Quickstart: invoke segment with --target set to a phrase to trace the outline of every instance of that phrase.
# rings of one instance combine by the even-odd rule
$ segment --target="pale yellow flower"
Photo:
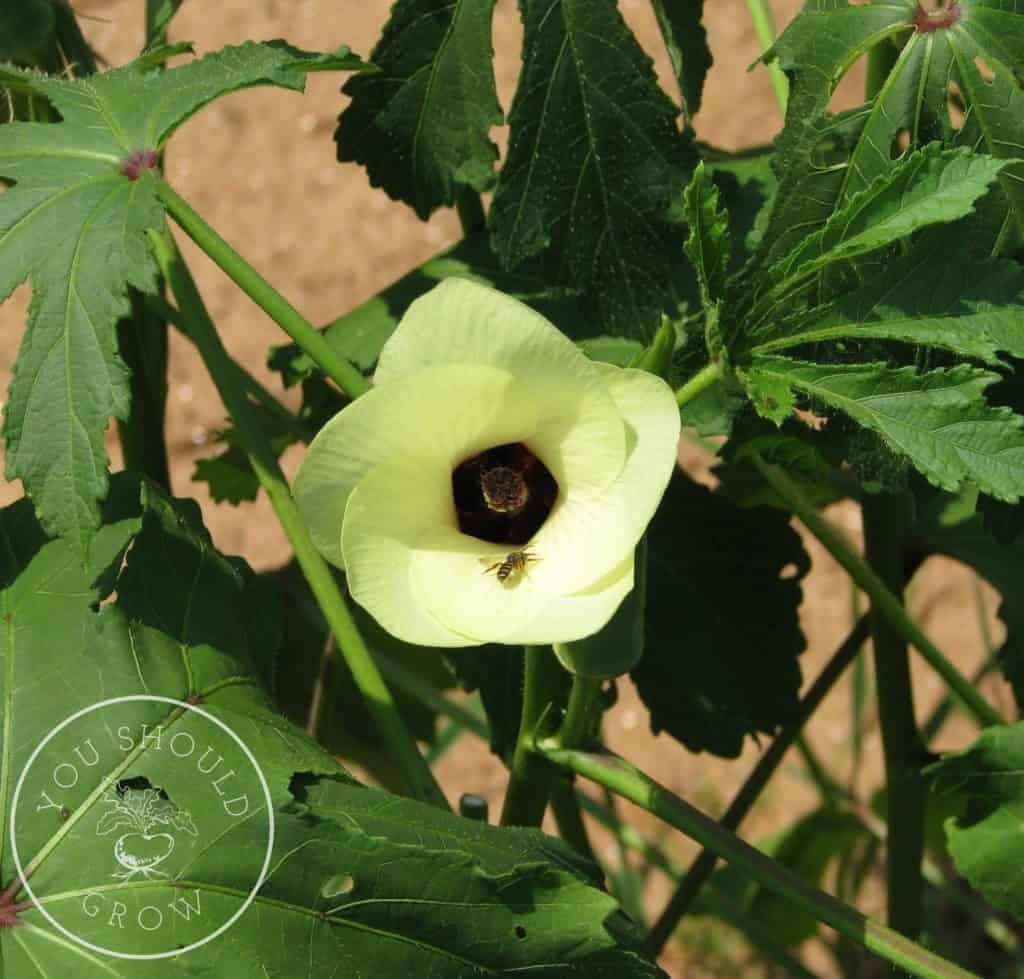
[[[573,641],[602,628],[634,584],[633,551],[659,503],[675,463],[681,421],[674,395],[665,383],[649,373],[592,362],[547,320],[518,301],[470,280],[448,279],[414,302],[381,352],[373,389],[340,412],[313,440],[295,478],[294,493],[315,542],[326,558],[346,571],[351,596],[396,637],[415,644],[455,647],[486,643],[537,644]],[[501,568],[510,553],[528,553],[525,567]]]

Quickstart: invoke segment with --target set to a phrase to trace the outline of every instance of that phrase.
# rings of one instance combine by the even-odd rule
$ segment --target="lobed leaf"
[[[493,185],[497,149],[488,132],[504,120],[497,98],[492,64],[491,25],[495,0],[398,0],[370,59],[382,71],[351,79],[342,90],[353,100],[341,115],[335,135],[339,161],[354,161],[366,166],[372,185],[382,187],[391,197],[408,203],[423,220],[437,207],[454,204],[460,187],[483,192]]]
[[[1013,162],[999,173],[999,203],[992,206],[985,251],[1024,234],[1024,164],[1019,162],[1024,141],[1024,116],[1020,66],[1024,61],[1024,12],[1017,5],[991,0],[954,0],[929,16],[914,0],[897,0],[853,5],[844,0],[812,0],[779,38],[771,52],[791,79],[791,93],[786,125],[779,142],[778,170],[782,186],[767,240],[778,257],[833,209],[892,169],[902,150],[901,136],[912,150],[934,139]],[[826,107],[837,84],[859,57],[876,44],[895,44],[899,50],[889,74],[880,80],[877,97],[840,117],[829,117]],[[821,153],[841,119],[849,142],[841,159],[831,166],[822,166]],[[963,99],[964,118],[954,121],[949,109],[951,99]],[[983,76],[979,62],[989,69]]]
[[[662,310],[673,311],[678,301],[675,283],[681,276],[681,227],[674,207],[694,160],[690,142],[675,127],[676,108],[658,86],[649,60],[622,19],[613,0],[525,0],[521,5],[525,30],[523,68],[510,116],[511,132],[507,159],[500,173],[489,217],[495,251],[507,268],[543,251],[556,281],[584,291],[600,322],[598,330],[648,340],[657,328]]]
[[[857,341],[888,340],[943,349],[995,365],[1002,364],[1001,352],[1024,358],[1024,273],[1016,262],[994,260],[983,262],[949,256],[945,238],[930,248],[915,248],[910,254],[887,265],[884,271],[828,303],[790,316],[765,322],[742,339],[756,355],[785,350],[805,344],[848,339]]]
[[[705,309],[724,298],[726,279],[729,270],[731,251],[728,213],[719,201],[719,192],[702,162],[697,168],[684,193],[684,205],[690,233],[685,245],[685,252],[696,270]]]
[[[783,260],[767,271],[771,279],[785,283],[798,277],[805,278],[828,265],[861,257],[901,240],[929,225],[952,222],[970,213],[976,200],[984,194],[1005,165],[1004,161],[971,153],[965,149],[942,151],[937,144],[932,144],[901,161],[893,170],[879,178],[836,210],[821,229],[810,235]]]
[[[127,287],[153,292],[156,272],[145,232],[163,227],[163,213],[149,179],[132,179],[122,171],[130,155],[159,149],[177,126],[206,103],[228,92],[261,83],[299,90],[303,87],[303,72],[320,63],[361,65],[347,53],[323,56],[310,55],[279,42],[231,47],[186,65],[164,71],[146,71],[146,58],[116,70],[82,79],[51,77],[5,68],[0,73],[47,99],[63,118],[58,124],[14,123],[0,127],[0,176],[16,182],[0,199],[0,302],[27,277],[34,288],[29,319],[5,408],[6,478],[22,480],[48,533],[68,537],[82,554],[100,519],[97,503],[108,491],[107,460],[102,438],[111,416],[126,419],[129,409],[128,370],[117,352],[116,321],[128,312]]]
[[[273,655],[277,633],[267,613],[267,588],[243,563],[215,552],[192,504],[170,500],[145,486],[140,511],[138,482],[116,476],[85,566],[65,541],[47,541],[27,499],[0,511],[0,612],[8,622],[0,640],[0,720],[6,733],[0,748],[0,875],[5,886],[15,880],[7,827],[13,786],[34,747],[62,717],[107,698],[146,694],[190,700],[229,725],[250,746],[267,779],[276,815],[272,870],[248,910],[224,935],[173,960],[181,975],[230,977],[359,974],[369,961],[380,975],[417,974],[449,979],[478,975],[664,979],[663,973],[639,955],[637,932],[600,885],[599,871],[560,842],[534,830],[498,829],[351,782],[332,757],[274,711],[259,680],[257,663]],[[101,943],[110,940],[106,914],[99,916],[80,896],[93,891],[131,907],[167,907],[184,897],[203,914],[174,921],[174,940],[186,944],[209,932],[208,919],[239,909],[260,868],[267,828],[253,809],[247,818],[217,823],[220,798],[203,795],[193,767],[150,742],[125,765],[122,753],[104,749],[123,735],[98,723],[90,731],[102,762],[79,767],[81,795],[68,812],[18,821],[22,861],[36,858],[32,889],[76,935]],[[0,948],[5,976],[72,974],[89,979],[166,977],[168,961],[99,956],[66,939],[30,903],[15,912],[20,926],[0,928]],[[152,876],[112,883],[112,836],[120,829],[139,831],[138,820],[181,831],[176,851],[191,847],[181,879]],[[188,721],[165,706],[141,702],[130,729],[138,745],[145,729],[186,730]],[[117,949],[142,955],[154,952],[154,934],[126,923]],[[226,754],[229,737],[204,731],[203,743]],[[24,791],[49,783],[48,768]],[[114,790],[124,780],[148,788]]]
[[[928,769],[934,791],[961,799],[961,815],[947,820],[945,828],[951,856],[958,871],[995,907],[1020,917],[1024,915],[1024,883],[1019,872],[1021,855],[1020,827],[1024,811],[1024,722],[1011,725],[989,728],[969,747],[962,752],[948,755]]]
[[[919,373],[914,367],[890,368],[883,364],[816,364],[767,355],[755,357],[742,375],[755,404],[764,415],[778,421],[783,413],[766,412],[762,404],[766,396],[779,400],[783,391],[795,391],[845,414],[862,426],[877,433],[892,450],[905,455],[934,485],[953,492],[969,481],[997,499],[1015,501],[1024,495],[1024,420],[1008,409],[988,406],[983,399],[985,389],[1000,378],[994,374],[965,365]]]
[[[649,712],[653,732],[666,731],[692,751],[706,750],[723,757],[737,757],[747,736],[772,732],[796,711],[801,679],[797,658],[805,646],[797,613],[801,600],[801,579],[811,563],[786,514],[764,507],[745,509],[693,482],[677,471],[647,534],[646,630],[643,657],[630,673]]]

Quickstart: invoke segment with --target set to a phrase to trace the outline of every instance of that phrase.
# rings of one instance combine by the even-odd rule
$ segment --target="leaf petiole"
[[[770,465],[756,451],[751,454],[752,460],[765,479],[793,512],[870,598],[879,615],[884,616],[893,628],[918,650],[921,655],[940,676],[967,712],[983,727],[1005,724],[1005,720],[998,711],[987,702],[959,672],[909,615],[901,603],[863,558],[851,549],[839,531],[809,502],[789,476],[776,466]]]
[[[182,228],[239,287],[270,316],[337,385],[345,394],[354,399],[369,390],[370,384],[353,365],[336,353],[320,332],[250,265],[163,179],[147,173],[145,179],[152,180],[154,190],[167,211]]]
[[[313,544],[274,453],[254,414],[233,362],[223,346],[192,279],[169,235],[150,234],[159,266],[171,288],[194,341],[236,427],[237,434],[293,548],[300,565],[384,740],[393,752],[413,796],[447,809],[447,801],[400,714],[362,637],[330,569]]]
[[[728,861],[766,889],[833,928],[839,933],[913,975],[928,979],[979,979],[976,975],[941,957],[824,892],[812,887],[774,860],[722,827],[715,821],[638,770],[626,760],[607,751],[591,752],[563,749],[555,738],[538,742],[537,749],[548,762],[588,778],[660,818]]]
[[[675,391],[677,403],[681,408],[698,396],[720,379],[722,375],[722,370],[718,362],[711,362]]]

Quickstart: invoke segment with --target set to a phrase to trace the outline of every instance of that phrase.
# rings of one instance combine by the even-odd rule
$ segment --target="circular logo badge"
[[[244,914],[266,877],[274,843],[274,819],[269,786],[251,750],[223,720],[196,705],[166,697],[135,695],[106,700],[75,712],[50,731],[35,748],[21,772],[13,794],[9,824],[12,854],[19,877],[36,910],[64,936],[97,953],[125,959],[159,959],[183,954],[217,938]]]

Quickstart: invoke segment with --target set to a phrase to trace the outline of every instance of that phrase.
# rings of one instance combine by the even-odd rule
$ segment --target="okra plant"
[[[867,965],[927,977],[1017,975],[1024,964],[1023,726],[985,697],[958,654],[908,613],[903,594],[918,570],[940,555],[963,563],[1001,592],[1006,641],[984,666],[1024,693],[1024,267],[1024,5],[1018,0],[811,0],[777,38],[765,0],[747,2],[764,49],[758,70],[785,113],[774,143],[732,154],[702,141],[692,125],[711,60],[698,1],[650,0],[674,76],[666,92],[614,0],[520,0],[523,63],[512,104],[499,104],[492,65],[494,0],[396,0],[375,48],[357,55],[338,36],[313,53],[275,39],[193,56],[189,43],[168,40],[180,0],[139,2],[147,43],[133,62],[101,71],[67,0],[0,0],[0,300],[27,280],[33,296],[2,418],[6,472],[25,497],[0,512],[0,976],[165,976],[666,976],[657,959],[685,916],[724,920],[747,937],[761,959],[789,975],[864,975]],[[344,180],[366,180],[425,219],[439,208],[456,208],[464,237],[366,303],[318,329],[268,280],[164,178],[162,161],[175,132],[209,103],[256,85],[301,91],[309,72],[338,72],[345,98],[334,138]],[[284,568],[259,574],[211,540],[187,485],[171,486],[165,434],[169,330],[193,342],[225,405],[225,440],[195,473],[227,505],[266,494],[295,554]],[[821,803],[770,840],[745,842],[741,824],[824,697],[863,656],[872,656],[885,786],[867,799],[805,748]],[[719,821],[602,745],[602,719],[622,682],[635,684],[651,725],[694,753],[734,759],[751,738],[762,747],[758,762]],[[228,354],[170,230],[186,233],[285,334],[267,355],[283,386],[302,390],[296,412]],[[822,544],[866,598],[866,610],[802,694],[801,584],[811,563],[795,524]],[[438,784],[431,765],[457,737],[484,738],[509,768],[503,812],[490,815],[468,786]],[[629,800],[703,848],[687,868],[623,816],[615,800]],[[677,465],[679,437],[710,440],[717,454],[712,491]],[[862,104],[832,112],[834,88],[859,60],[868,63]],[[975,727],[953,753],[937,754],[935,737],[953,711]],[[863,549],[823,511],[840,500],[863,514]],[[934,706],[912,688],[912,658],[940,677],[945,697]],[[874,873],[885,881],[884,923],[857,910]],[[126,471],[111,473],[103,435],[116,418]],[[663,908],[641,890],[651,874],[669,875],[674,894]],[[620,865],[591,844],[601,824],[629,857]],[[294,444],[308,445],[291,486],[278,460]],[[357,782],[345,761],[357,760],[384,789]],[[508,123],[508,149],[499,155],[492,130]],[[830,953],[804,961],[815,937]]]

